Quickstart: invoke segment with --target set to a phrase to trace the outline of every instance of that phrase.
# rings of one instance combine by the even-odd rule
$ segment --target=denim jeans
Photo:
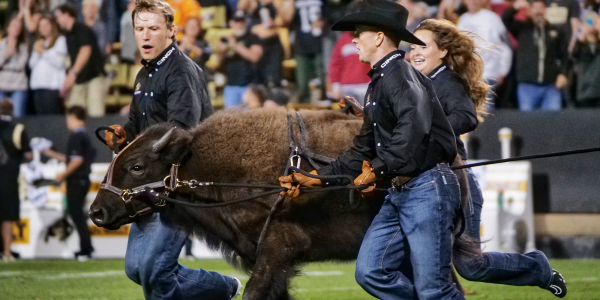
[[[247,88],[248,87],[238,86],[234,86],[226,85],[224,88],[223,94],[224,100],[224,108],[231,108],[243,103],[242,95],[246,92]]]
[[[26,90],[24,91],[0,92],[0,100],[3,100],[5,98],[10,98],[13,103],[13,114],[15,118],[20,118],[25,116],[27,112],[27,107],[28,93]]]
[[[519,83],[517,92],[518,94],[519,109],[523,111],[529,111],[537,109],[546,110],[552,110],[557,111],[562,109],[562,100],[561,91],[554,86],[554,84],[548,84],[542,85],[526,83]]]
[[[457,178],[447,165],[441,164],[411,179],[401,189],[391,189],[382,207],[369,228],[364,239],[358,256],[355,275],[356,280],[363,289],[375,297],[382,299],[465,299],[450,280],[453,224],[460,201],[460,192]],[[410,263],[405,262],[410,258]]]
[[[538,286],[542,288],[547,288],[551,282],[552,270],[550,265],[545,255],[540,251],[535,251],[524,254],[491,252],[483,252],[480,257],[469,257],[455,252],[453,263],[458,273],[467,280],[492,283],[505,284],[519,286]],[[478,242],[480,241],[480,223],[483,200],[481,190],[474,174],[471,169],[467,169],[469,180],[469,184],[472,209],[469,207],[465,208],[466,225],[465,234],[468,234]]]
[[[179,264],[177,260],[184,245],[190,233],[185,229],[175,225],[164,215],[158,213],[154,213],[138,220],[131,225],[125,261],[125,270],[128,277],[135,282],[141,285],[146,299],[194,299],[229,300],[237,290],[237,280],[221,275],[215,272],[206,271],[201,269],[191,269]]]

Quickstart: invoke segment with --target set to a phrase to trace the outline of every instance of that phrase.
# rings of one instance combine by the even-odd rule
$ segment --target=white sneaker
[[[233,277],[237,282],[237,290],[235,294],[234,294],[230,300],[236,299],[235,298],[239,295],[241,295],[241,290],[243,287],[243,286],[238,278]]]

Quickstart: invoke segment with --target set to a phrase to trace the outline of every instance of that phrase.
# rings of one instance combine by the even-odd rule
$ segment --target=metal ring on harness
[[[298,147],[295,147],[294,151],[293,152],[294,154],[290,156],[290,166],[297,167],[295,168],[300,168],[301,162],[301,157],[298,153]],[[296,164],[294,164],[294,158],[298,159]]]

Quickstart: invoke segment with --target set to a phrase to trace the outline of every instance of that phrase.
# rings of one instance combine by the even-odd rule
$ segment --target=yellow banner
[[[88,225],[90,232],[92,236],[101,237],[117,237],[128,236],[130,227],[130,225],[125,225],[116,230],[110,230],[103,228],[95,226],[97,225],[92,224]]]
[[[27,218],[22,218],[17,222],[13,222],[13,236],[14,238],[13,243],[16,244],[29,244],[30,242],[30,220]]]

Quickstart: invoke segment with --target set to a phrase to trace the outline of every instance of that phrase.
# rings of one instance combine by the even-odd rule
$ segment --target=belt
[[[413,178],[414,177],[406,176],[397,176],[391,179],[391,184],[393,188],[397,189],[401,187]],[[438,164],[446,164],[445,162],[441,162]]]
[[[398,176],[393,178],[392,177],[391,183],[392,187],[396,189],[400,188],[401,187],[407,182],[412,179],[412,177],[404,176]]]

